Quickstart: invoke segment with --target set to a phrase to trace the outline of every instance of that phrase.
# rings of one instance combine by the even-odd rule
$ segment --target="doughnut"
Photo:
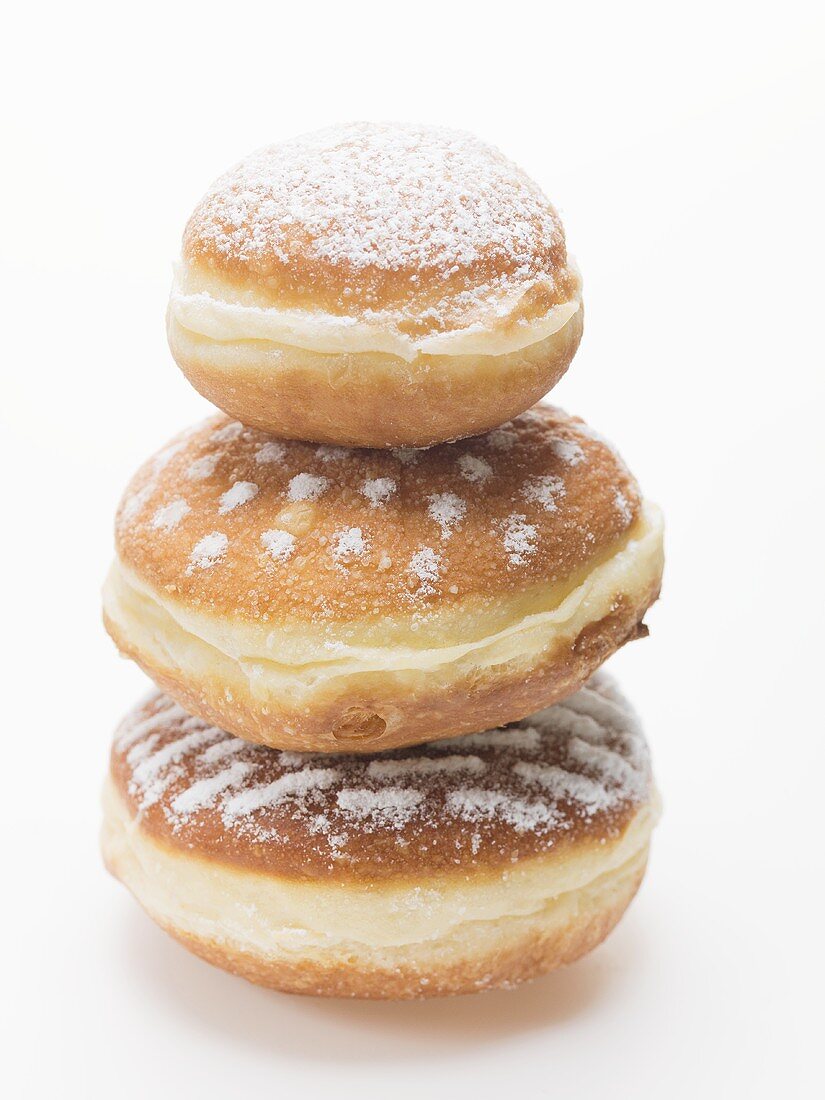
[[[548,406],[539,406],[486,435],[425,450],[356,450],[281,440],[220,415],[178,437],[143,466],[130,484],[117,513],[115,559],[104,589],[104,621],[117,646],[188,711],[243,738],[285,750],[371,752],[502,725],[573,693],[617,647],[640,633],[643,614],[658,594],[662,568],[662,524],[657,508],[642,501],[635,481],[614,451],[581,421]]]
[[[196,207],[185,229],[168,308],[167,325],[170,348],[179,367],[198,391],[234,418],[282,437],[364,447],[423,446],[483,432],[525,411],[561,378],[574,355],[582,333],[581,279],[567,253],[564,232],[557,213],[534,182],[496,150],[466,133],[420,126],[358,123],[323,130],[256,151],[219,179]]]
[[[152,919],[201,958],[250,980],[283,991],[317,995],[392,999],[428,997],[513,986],[571,962],[597,946],[617,923],[641,882],[659,809],[646,744],[632,710],[607,676],[599,672],[577,695],[507,727],[381,754],[303,754],[253,745],[189,715],[167,696],[156,694],[129,715],[116,732],[104,795],[103,855],[109,870],[127,886]]]

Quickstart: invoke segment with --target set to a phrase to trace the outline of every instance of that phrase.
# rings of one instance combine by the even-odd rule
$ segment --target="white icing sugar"
[[[553,475],[542,475],[531,478],[522,489],[522,496],[529,502],[539,504],[546,512],[556,512],[558,507],[557,500],[565,494],[565,487],[562,479]]]
[[[284,459],[286,452],[284,444],[278,441],[268,441],[262,445],[256,450],[255,457],[256,463],[260,465],[268,465],[279,464]]]
[[[189,479],[195,481],[204,480],[212,475],[223,452],[215,451],[206,454],[193,461],[187,468],[186,475]]]
[[[151,497],[156,488],[156,481],[153,479],[148,482],[140,489],[132,493],[126,497],[121,508],[121,518],[126,521],[134,520]]]
[[[486,764],[479,757],[471,755],[453,755],[441,757],[398,760],[374,760],[367,767],[367,775],[380,779],[453,773],[463,771],[478,775],[486,771]]]
[[[499,451],[508,451],[514,446],[518,439],[517,432],[511,428],[506,426],[502,426],[487,433],[483,438],[485,443],[494,450]]]
[[[317,447],[315,453],[317,458],[325,463],[344,460],[351,454],[351,449],[342,446],[322,444]]]
[[[526,564],[528,559],[537,551],[538,542],[537,527],[526,522],[526,515],[513,513],[505,520],[502,528],[504,548],[508,556],[510,566],[522,566]]]
[[[296,539],[291,533],[278,529],[272,529],[261,533],[260,541],[273,560],[280,563],[287,562],[294,551]]]
[[[496,729],[430,743],[430,747],[434,749],[446,748],[452,746],[483,750],[490,749],[534,753],[541,748],[541,734],[535,727],[529,726],[525,728],[520,727]]]
[[[213,804],[219,795],[231,788],[240,785],[255,769],[255,765],[248,762],[236,761],[215,775],[198,780],[171,801],[171,809],[173,814],[179,817],[184,817]]]
[[[141,810],[147,809],[159,799],[168,786],[176,777],[175,773],[164,775],[164,771],[171,765],[183,759],[189,752],[199,749],[213,741],[224,737],[224,732],[211,726],[196,730],[168,743],[161,748],[140,760],[132,770],[130,790],[138,799]]]
[[[169,532],[175,529],[183,518],[192,510],[184,499],[179,498],[158,508],[152,517],[151,525],[153,529]]]
[[[493,473],[491,465],[484,459],[465,452],[459,456],[457,462],[461,476],[466,480],[472,483],[484,484]]]
[[[413,555],[408,568],[418,579],[420,584],[416,595],[433,595],[436,590],[435,585],[439,578],[441,562],[439,555],[430,547],[424,547]]]
[[[316,500],[326,491],[330,484],[329,479],[323,476],[302,472],[292,477],[288,485],[287,494],[288,499],[294,502],[308,500]]]
[[[244,750],[247,746],[247,742],[231,737],[227,735],[227,739],[209,746],[206,750],[199,755],[198,762],[205,764],[212,764],[238,754]]]
[[[338,807],[346,813],[358,818],[371,818],[380,820],[382,824],[400,828],[411,818],[424,798],[424,794],[420,791],[397,787],[375,790],[360,788],[345,788],[339,792],[336,799]]]
[[[238,421],[233,421],[212,432],[210,438],[216,442],[231,442],[236,440],[242,433],[244,429],[243,424]]]
[[[571,772],[558,766],[519,761],[514,766],[514,773],[529,783],[538,784],[550,793],[555,800],[569,799],[579,804],[588,815],[610,808],[617,802],[617,794],[606,789],[604,785],[585,776]]]
[[[340,776],[336,768],[307,768],[302,771],[288,773],[271,783],[261,787],[253,787],[234,796],[223,805],[223,816],[228,822],[267,807],[274,807],[287,800],[304,796],[309,792],[325,790],[334,784]]]
[[[189,569],[190,573],[194,568],[203,569],[210,568],[222,560],[226,553],[229,544],[227,536],[220,532],[212,532],[199,540],[191,551]]]
[[[338,562],[345,564],[355,558],[361,557],[368,552],[369,544],[361,529],[354,527],[338,531],[333,538],[333,555]]]
[[[574,467],[580,464],[585,458],[585,454],[579,443],[574,440],[557,436],[552,439],[550,445],[552,452],[563,462],[569,466]]]
[[[389,499],[397,491],[397,482],[388,476],[365,480],[360,490],[361,494],[371,503],[373,507],[378,507]]]
[[[428,514],[440,526],[442,539],[446,541],[450,538],[454,527],[460,523],[466,513],[467,507],[466,502],[453,493],[446,492],[428,496]]]
[[[125,751],[136,742],[144,738],[163,724],[174,724],[186,719],[187,715],[183,709],[166,695],[158,697],[159,704],[151,714],[138,720],[132,715],[122,723],[117,735],[115,742],[116,749],[121,752]]]
[[[409,265],[446,271],[497,255],[523,280],[537,270],[537,252],[560,240],[559,222],[540,189],[498,151],[465,132],[409,125],[354,123],[309,134],[255,152],[218,180],[192,218],[198,233],[211,239],[218,252],[248,260],[274,255],[284,262],[291,261],[290,242],[300,238],[309,257],[356,269],[370,267],[391,271]]]
[[[225,492],[220,496],[218,512],[222,515],[232,511],[236,508],[252,500],[259,493],[259,488],[255,483],[248,481],[237,481]]]
[[[147,704],[155,713],[136,712],[116,733],[116,749],[138,811],[161,813],[176,832],[200,828],[198,811],[215,814],[225,829],[264,845],[285,839],[284,822],[323,844],[315,850],[325,859],[338,860],[355,827],[360,835],[390,830],[399,843],[439,846],[442,822],[454,823],[444,840],[451,859],[459,850],[476,856],[486,839],[500,848],[502,824],[520,834],[530,832],[547,848],[576,821],[591,820],[643,802],[649,797],[650,769],[646,744],[631,710],[605,676],[598,675],[579,693],[512,726],[373,756],[312,754],[273,750],[241,741],[190,716],[162,696]],[[214,831],[215,817],[202,823]],[[468,829],[454,831],[460,821]]]
[[[504,792],[479,788],[466,788],[449,793],[446,800],[446,808],[449,813],[464,820],[472,822],[497,819],[502,820],[513,827],[517,832],[526,832],[557,824],[560,819],[555,809],[543,802],[529,802],[521,798],[514,798]]]
[[[159,474],[169,463],[174,456],[180,452],[185,445],[185,439],[178,442],[173,443],[164,448],[155,455],[152,460],[152,468],[155,475]]]
[[[625,523],[629,523],[633,516],[633,512],[631,504],[625,494],[617,488],[614,492],[614,502],[617,510],[621,516]]]

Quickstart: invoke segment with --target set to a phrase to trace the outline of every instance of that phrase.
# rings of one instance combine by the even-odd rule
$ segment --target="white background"
[[[823,678],[822,511],[822,23],[812,3],[543,3],[213,4],[30,4],[4,19],[2,170],[2,454],[3,836],[6,843],[2,992],[8,1096],[83,1097],[389,1096],[638,1098],[811,1096],[821,1083]],[[206,407],[178,373],[166,349],[163,318],[172,262],[187,213],[216,174],[256,146],[346,118],[399,118],[466,127],[499,145],[538,179],[561,211],[586,283],[586,337],[556,400],[613,438],[668,520],[668,568],[663,599],[649,617],[652,634],[610,662],[645,719],[666,804],[646,885],[614,937],[582,964],[516,992],[409,1005],[322,1002],[270,994],[209,968],[166,939],[102,870],[97,852],[98,796],[112,726],[146,686],[140,672],[116,657],[99,624],[99,589],[111,552],[111,517],[124,482],[144,458]]]

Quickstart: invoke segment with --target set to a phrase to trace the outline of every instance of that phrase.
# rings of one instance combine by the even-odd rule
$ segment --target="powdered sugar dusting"
[[[333,557],[340,563],[345,564],[356,558],[362,557],[368,552],[369,544],[361,528],[354,527],[338,531],[333,538]]]
[[[328,477],[302,472],[292,477],[288,485],[287,494],[288,499],[292,501],[316,500],[326,491],[330,484]]]
[[[557,436],[551,440],[550,445],[552,451],[559,459],[567,465],[573,467],[577,466],[584,460],[585,456],[583,449],[576,441],[565,437]]]
[[[288,532],[278,529],[272,529],[262,533],[260,541],[273,560],[280,563],[288,561],[295,549],[295,536]]]
[[[282,463],[287,450],[282,442],[272,440],[265,443],[258,448],[255,453],[255,460],[258,465],[270,465]]]
[[[309,257],[357,270],[368,267],[394,271],[406,266],[447,271],[496,256],[523,279],[538,273],[544,253],[562,239],[558,219],[538,187],[495,150],[467,133],[412,125],[355,123],[308,134],[250,155],[215,184],[193,216],[191,228],[222,254],[246,261],[291,260],[290,244],[298,238]]]
[[[459,455],[457,462],[461,476],[466,480],[472,483],[483,484],[489,479],[493,472],[491,465],[484,459],[469,453]]]
[[[374,836],[435,853],[441,851],[448,863],[477,860],[483,852],[505,859],[502,829],[510,830],[520,846],[529,835],[534,851],[546,850],[572,829],[596,823],[602,832],[620,815],[648,800],[650,789],[650,767],[646,745],[633,713],[604,674],[598,674],[585,688],[561,703],[508,727],[375,755],[311,754],[272,750],[243,742],[187,714],[163,696],[157,696],[128,719],[116,735],[114,758],[138,814],[151,813],[185,839],[196,840],[201,828],[267,846],[301,835],[316,857],[329,866],[345,858],[352,838]],[[381,859],[380,841],[366,858]]]
[[[373,507],[378,507],[387,501],[397,491],[397,482],[388,476],[365,480],[360,490],[363,496],[370,502]]]
[[[359,819],[370,818],[392,828],[401,828],[413,815],[424,799],[424,794],[420,791],[394,787],[377,790],[347,788],[340,791],[337,796],[337,806],[346,814]]]
[[[226,824],[262,809],[276,807],[286,801],[300,798],[311,791],[322,791],[332,786],[339,777],[339,772],[334,768],[310,768],[297,772],[289,772],[273,782],[259,787],[253,787],[234,796],[225,802],[223,809],[224,820]]]
[[[614,490],[614,500],[616,508],[625,523],[630,523],[633,517],[633,509],[626,495],[619,489]]]
[[[198,569],[209,569],[224,558],[228,547],[228,537],[220,532],[212,532],[198,541],[191,551],[189,570]]]
[[[516,567],[525,565],[530,556],[536,552],[538,544],[537,530],[535,526],[526,522],[526,515],[513,513],[505,520],[503,526],[503,544],[510,566]]]
[[[559,477],[552,475],[540,475],[530,479],[523,488],[522,495],[529,502],[536,503],[546,511],[551,512],[557,511],[559,498],[563,496],[565,492],[564,481]]]
[[[441,536],[444,541],[448,540],[451,536],[453,528],[460,523],[466,513],[467,507],[466,502],[453,493],[446,492],[428,496],[428,515],[438,523],[441,530]]]
[[[181,521],[191,510],[187,502],[181,497],[158,508],[152,517],[151,524],[152,529],[169,532],[175,529]]]
[[[242,423],[238,421],[232,421],[211,433],[211,437],[212,441],[226,443],[234,441],[239,438],[244,429]]]
[[[217,451],[213,451],[202,456],[192,462],[187,468],[186,475],[190,480],[197,481],[204,480],[212,476],[223,452]]]
[[[433,595],[436,591],[436,583],[439,578],[441,560],[438,554],[430,547],[424,547],[414,554],[410,562],[409,569],[418,579],[420,583],[416,595]]]
[[[218,512],[222,515],[232,511],[236,508],[251,501],[258,493],[259,489],[255,483],[248,481],[237,481],[225,492],[220,496]]]
[[[471,755],[454,755],[441,757],[398,760],[373,760],[367,767],[367,773],[370,777],[379,779],[429,775],[462,772],[481,774],[486,770],[486,764],[479,757]]]

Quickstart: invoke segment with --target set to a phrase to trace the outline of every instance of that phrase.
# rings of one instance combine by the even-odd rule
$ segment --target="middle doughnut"
[[[137,472],[118,510],[116,558],[104,590],[105,625],[119,647],[190,712],[252,742],[305,751],[374,752],[513,722],[575,691],[614,649],[639,633],[644,612],[658,595],[662,568],[662,528],[658,510],[642,501],[637,484],[612,448],[580,421],[542,404],[484,436],[420,451],[356,451],[278,439],[220,415],[181,435]]]

